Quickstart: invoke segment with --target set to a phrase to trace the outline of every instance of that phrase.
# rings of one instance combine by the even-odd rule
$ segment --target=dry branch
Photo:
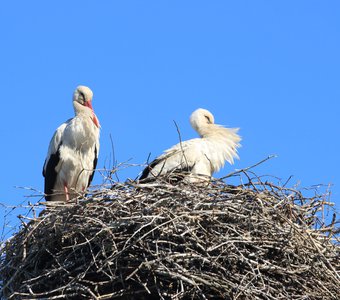
[[[75,203],[64,205],[52,202],[40,216],[30,221],[2,247],[0,271],[4,296],[9,299],[257,299],[337,299],[340,288],[340,252],[339,241],[335,235],[334,221],[329,227],[319,222],[318,213],[326,207],[324,196],[318,195],[308,198],[296,190],[252,179],[248,183],[237,186],[228,185],[222,181],[216,181],[206,186],[182,184],[171,185],[164,178],[150,183],[113,183],[108,187],[102,187],[86,198]]]

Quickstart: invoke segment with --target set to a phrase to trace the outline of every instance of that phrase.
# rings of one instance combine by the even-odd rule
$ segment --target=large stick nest
[[[51,203],[40,216],[30,221],[2,247],[0,271],[3,289],[3,296],[9,299],[335,299],[339,296],[340,284],[340,246],[335,234],[334,223],[330,226],[320,225],[318,215],[325,207],[325,197],[319,194],[307,199],[300,191],[263,182],[258,178],[237,186],[231,186],[219,180],[208,185],[170,184],[163,180],[147,184],[129,183],[114,183],[108,188],[103,187],[76,203],[61,204]]]

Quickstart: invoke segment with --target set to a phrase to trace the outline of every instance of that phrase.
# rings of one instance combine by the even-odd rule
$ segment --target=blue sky
[[[249,166],[272,154],[279,156],[254,169],[258,175],[269,174],[285,180],[292,175],[291,185],[298,183],[300,188],[321,184],[332,184],[332,201],[340,208],[339,152],[340,144],[340,37],[340,2],[336,1],[140,1],[78,1],[3,1],[0,8],[1,58],[0,74],[2,106],[1,147],[1,203],[13,206],[40,198],[25,198],[33,192],[16,188],[17,186],[43,190],[42,168],[50,139],[55,129],[73,114],[71,99],[74,89],[80,84],[89,86],[94,92],[93,106],[102,126],[99,168],[109,167],[112,160],[111,135],[117,162],[144,163],[150,152],[152,158],[179,141],[174,121],[178,124],[183,139],[197,137],[188,120],[192,111],[200,107],[208,109],[214,114],[217,123],[232,127],[239,127],[243,138],[239,161],[233,166],[228,165],[216,176],[223,176],[233,170]],[[132,167],[119,171],[119,179],[135,178],[142,167]],[[3,222],[11,226],[19,223],[15,216],[22,212],[17,209],[10,213]],[[0,207],[0,218],[10,210]],[[97,172],[94,183],[102,183],[101,177]]]

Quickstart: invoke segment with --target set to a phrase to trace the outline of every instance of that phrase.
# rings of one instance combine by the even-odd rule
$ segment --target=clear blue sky
[[[247,167],[272,154],[279,156],[254,169],[259,175],[270,174],[285,180],[292,175],[291,184],[299,183],[301,188],[317,184],[332,184],[332,199],[340,209],[339,151],[340,141],[340,1],[201,1],[197,0],[179,1],[79,1],[3,1],[0,8],[1,58],[0,76],[2,109],[0,130],[1,142],[1,191],[0,202],[10,206],[28,202],[25,196],[32,193],[14,187],[19,186],[43,190],[43,179],[41,172],[50,139],[55,129],[64,121],[74,115],[70,97],[78,84],[87,85],[94,91],[93,105],[102,126],[99,168],[108,167],[112,155],[111,134],[117,162],[129,161],[138,164],[144,163],[150,152],[152,158],[179,141],[173,119],[178,123],[183,139],[197,137],[188,120],[192,111],[199,107],[209,109],[215,116],[216,122],[232,127],[240,127],[243,138],[239,161],[233,166],[227,165],[217,176],[225,175],[232,170]],[[142,168],[134,167],[118,172],[122,182],[128,177],[135,178]],[[19,222],[14,218],[20,211],[15,209],[6,221],[13,225]],[[100,183],[103,179],[96,173],[94,183]],[[7,211],[0,207],[0,218]]]

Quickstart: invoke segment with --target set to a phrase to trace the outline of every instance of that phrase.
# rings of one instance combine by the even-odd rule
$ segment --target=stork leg
[[[66,200],[67,203],[69,200],[69,194],[68,189],[66,184],[64,184],[64,189]]]

